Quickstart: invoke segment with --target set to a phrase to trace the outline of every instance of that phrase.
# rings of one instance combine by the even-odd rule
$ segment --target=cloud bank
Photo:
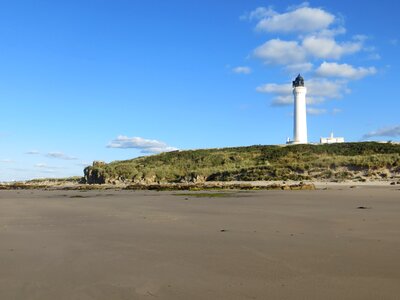
[[[64,154],[66,153],[60,152],[50,152],[45,155],[46,157],[59,159],[66,160],[76,160],[79,158],[71,156]]]
[[[257,16],[262,16],[261,20],[256,24],[256,29],[260,31],[283,33],[297,32],[301,32],[305,33],[320,30],[326,28],[334,22],[335,16],[319,8],[300,7],[289,12],[280,14],[268,9],[264,15],[258,13]],[[257,12],[261,12],[260,7]]]
[[[232,72],[233,72],[237,74],[250,74],[252,71],[250,67],[244,66],[239,66],[234,68],[233,67]]]
[[[375,131],[372,131],[364,135],[363,134],[363,139],[367,139],[373,137],[400,137],[400,125],[395,126],[382,128],[381,128]]]
[[[330,99],[338,99],[351,92],[348,85],[352,80],[358,80],[377,73],[377,69],[373,66],[355,66],[340,61],[348,56],[365,53],[366,58],[371,57],[379,57],[375,47],[366,45],[368,37],[362,34],[346,37],[346,30],[342,17],[317,7],[311,7],[307,1],[300,5],[289,7],[287,11],[281,13],[274,10],[270,7],[259,7],[240,18],[255,23],[255,30],[272,36],[252,51],[252,56],[270,68],[275,67],[280,68],[291,77],[300,73],[309,73],[307,81],[308,94],[307,103],[312,104],[322,103]],[[276,106],[289,105],[293,103],[292,89],[290,83],[284,84],[269,82],[256,88],[257,92],[273,94],[272,105]]]
[[[0,159],[0,163],[4,163],[8,164],[15,163],[15,161],[10,159]]]
[[[307,81],[307,99],[306,97],[307,104],[318,104],[322,103],[328,99],[338,98],[342,98],[344,94],[348,92],[345,81],[337,80],[333,81],[325,79],[311,79]],[[275,106],[279,106],[292,105],[293,103],[292,87],[290,83],[284,84],[269,83],[260,86],[256,88],[257,92],[270,94],[274,95],[272,105]]]
[[[307,108],[307,113],[311,115],[317,115],[326,114],[327,112],[327,110],[325,109],[311,108]]]
[[[356,68],[348,64],[343,64],[323,62],[318,68],[315,73],[319,76],[326,77],[337,77],[350,79],[355,80],[360,79],[368,75],[372,75],[377,72],[375,67],[367,67],[369,68],[360,67]]]
[[[40,152],[36,150],[33,150],[25,152],[25,154],[32,155],[36,155],[40,154]]]
[[[58,159],[67,160],[76,160],[79,158],[72,156],[68,155],[62,152],[54,152],[42,153],[36,150],[33,150],[25,152],[25,154],[30,155],[40,155],[45,157]]]
[[[107,146],[109,148],[132,149],[138,149],[142,153],[151,154],[174,151],[178,150],[178,148],[172,147],[163,142],[156,140],[152,140],[139,137],[129,137],[121,135],[115,139],[110,142]]]

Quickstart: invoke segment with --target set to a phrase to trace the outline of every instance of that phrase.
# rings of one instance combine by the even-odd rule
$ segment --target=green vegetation
[[[78,176],[71,176],[73,177],[61,178],[42,178],[34,179],[26,181],[27,184],[44,183],[57,183],[61,184],[68,183],[79,183],[82,181],[82,177]]]
[[[87,183],[111,183],[115,182],[150,183],[167,183],[190,182],[221,181],[290,180],[310,180],[314,179],[329,180],[341,180],[358,178],[362,182],[366,177],[373,179],[386,179],[400,175],[400,145],[388,143],[362,142],[325,145],[293,145],[284,147],[280,146],[256,146],[231,148],[177,151],[123,161],[117,161],[107,164],[98,162],[85,169],[85,179]]]

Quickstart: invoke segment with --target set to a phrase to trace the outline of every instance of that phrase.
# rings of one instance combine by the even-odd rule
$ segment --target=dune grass
[[[325,145],[293,145],[284,147],[280,146],[255,146],[230,148],[176,151],[122,161],[117,161],[107,164],[95,164],[85,169],[85,178],[88,183],[103,183],[115,180],[137,182],[160,183],[183,182],[219,181],[227,181],[238,180],[243,181],[266,180],[307,180],[316,178],[342,180],[353,177],[360,172],[365,176],[386,177],[384,169],[391,173],[400,173],[400,145],[388,143],[362,142]]]

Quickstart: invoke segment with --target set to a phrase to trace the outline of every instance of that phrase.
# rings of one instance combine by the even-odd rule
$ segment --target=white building
[[[292,84],[293,88],[294,102],[294,125],[293,142],[288,139],[287,144],[307,144],[308,142],[307,132],[306,109],[306,96],[307,90],[304,84],[304,80],[299,73],[294,82]]]
[[[330,137],[321,137],[320,139],[320,143],[323,144],[342,143],[344,143],[345,142],[344,137],[334,137],[333,133],[331,133]]]

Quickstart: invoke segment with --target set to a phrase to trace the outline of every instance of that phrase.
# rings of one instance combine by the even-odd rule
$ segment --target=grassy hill
[[[110,183],[123,182],[146,183],[223,181],[239,180],[244,181],[267,180],[320,180],[339,181],[349,179],[364,181],[368,179],[375,180],[400,178],[400,144],[364,142],[324,145],[293,145],[284,147],[280,146],[257,146],[181,151],[176,151],[122,161],[117,161],[107,164],[95,161],[92,166],[84,169],[86,183]]]

